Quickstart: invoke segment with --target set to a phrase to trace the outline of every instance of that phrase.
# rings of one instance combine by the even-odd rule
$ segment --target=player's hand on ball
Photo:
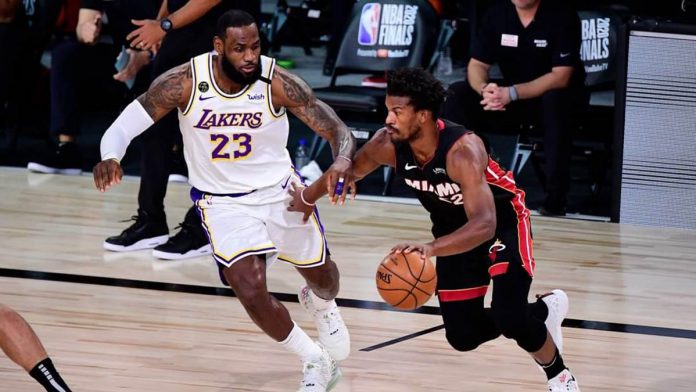
[[[426,259],[432,256],[432,246],[427,244],[407,242],[398,244],[391,249],[391,253],[405,253],[418,252],[421,254],[421,258]]]
[[[120,183],[123,175],[123,173],[119,162],[114,159],[107,159],[98,163],[93,169],[93,176],[96,187],[99,191],[104,192],[110,188],[113,185]]]
[[[303,223],[306,223],[312,214],[314,210],[314,202],[307,203],[303,198],[302,191],[306,188],[300,187],[296,187],[294,183],[291,183],[288,192],[292,198],[287,209],[289,211],[299,212],[303,213]]]

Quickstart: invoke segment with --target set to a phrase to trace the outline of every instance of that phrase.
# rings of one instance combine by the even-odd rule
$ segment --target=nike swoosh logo
[[[202,101],[210,99],[216,97],[214,96],[209,96],[207,97],[199,96],[199,100]]]
[[[410,170],[414,169],[418,167],[417,165],[409,165],[408,163],[406,164],[405,165],[405,170]]]
[[[287,186],[289,182],[290,178],[289,176],[288,178],[283,185],[280,186],[284,189],[286,189]]]
[[[564,58],[570,55],[570,53],[561,53],[560,56],[562,58]]]

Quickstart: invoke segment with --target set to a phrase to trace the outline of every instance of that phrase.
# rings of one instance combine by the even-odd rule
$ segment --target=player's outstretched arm
[[[334,188],[339,181],[346,185],[352,182],[352,161],[356,148],[356,141],[349,129],[337,115],[331,107],[315,97],[313,92],[306,82],[299,77],[281,68],[275,68],[272,83],[273,101],[274,105],[285,107],[307,125],[315,132],[328,141],[331,146],[335,161],[327,171],[327,181],[331,183]],[[340,193],[345,196],[348,187],[344,186]]]
[[[352,168],[354,177],[352,181],[346,184],[345,191],[350,190],[354,199],[356,192],[356,187],[355,182],[363,178],[381,166],[384,165],[395,166],[395,149],[386,131],[381,129],[362,147],[359,149],[355,155]],[[326,172],[308,188],[291,189],[290,193],[293,198],[287,210],[303,212],[305,223],[312,212],[316,201],[328,193],[332,204],[340,203],[344,203],[346,195],[334,193],[334,188],[328,181],[328,174]]]
[[[190,97],[192,84],[191,64],[187,63],[171,69],[155,79],[148,90],[127,106],[107,130],[102,138],[100,147],[102,160],[92,169],[96,188],[102,192],[106,191],[109,187],[120,182],[123,174],[120,165],[120,161],[123,157],[131,140],[140,134],[174,108],[185,108]]]

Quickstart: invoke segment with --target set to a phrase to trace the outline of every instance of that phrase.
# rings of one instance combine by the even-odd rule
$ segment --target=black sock
[[[47,358],[38,363],[29,373],[34,379],[38,382],[49,392],[71,392],[71,391],[54,366],[50,358]]]
[[[555,355],[552,361],[547,364],[543,364],[539,363],[546,375],[549,380],[555,377],[559,374],[566,369],[562,357],[558,351],[558,349],[556,349]]]

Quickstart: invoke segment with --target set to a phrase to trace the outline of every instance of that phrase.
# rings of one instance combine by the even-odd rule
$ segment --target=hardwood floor
[[[68,177],[33,174],[21,169],[0,168],[0,301],[18,310],[33,326],[73,391],[294,391],[301,376],[301,363],[258,330],[236,299],[223,295],[196,294],[187,287],[221,287],[213,261],[206,257],[177,262],[154,260],[147,251],[120,254],[103,251],[102,240],[130,225],[121,221],[135,213],[138,179],[128,179],[103,195],[94,189],[90,176]],[[562,287],[572,299],[565,335],[565,360],[579,379],[583,391],[692,391],[696,348],[696,232],[539,217],[533,217],[537,273],[531,294]],[[341,310],[352,334],[353,352],[342,365],[344,377],[334,391],[545,391],[544,376],[529,357],[510,340],[496,339],[473,352],[459,353],[449,348],[441,329],[366,352],[361,350],[442,324],[437,315],[367,309],[381,303],[373,282],[376,265],[395,242],[430,239],[428,216],[420,206],[360,201],[341,207],[319,204],[333,256],[342,272],[340,299],[352,300]],[[38,391],[42,388],[6,357],[0,355],[0,391]],[[269,271],[269,288],[276,293],[294,294],[302,281],[297,273],[280,262]],[[182,220],[188,205],[188,187],[172,183],[166,202],[170,229]],[[312,322],[295,301],[284,302],[297,322],[316,337]]]

